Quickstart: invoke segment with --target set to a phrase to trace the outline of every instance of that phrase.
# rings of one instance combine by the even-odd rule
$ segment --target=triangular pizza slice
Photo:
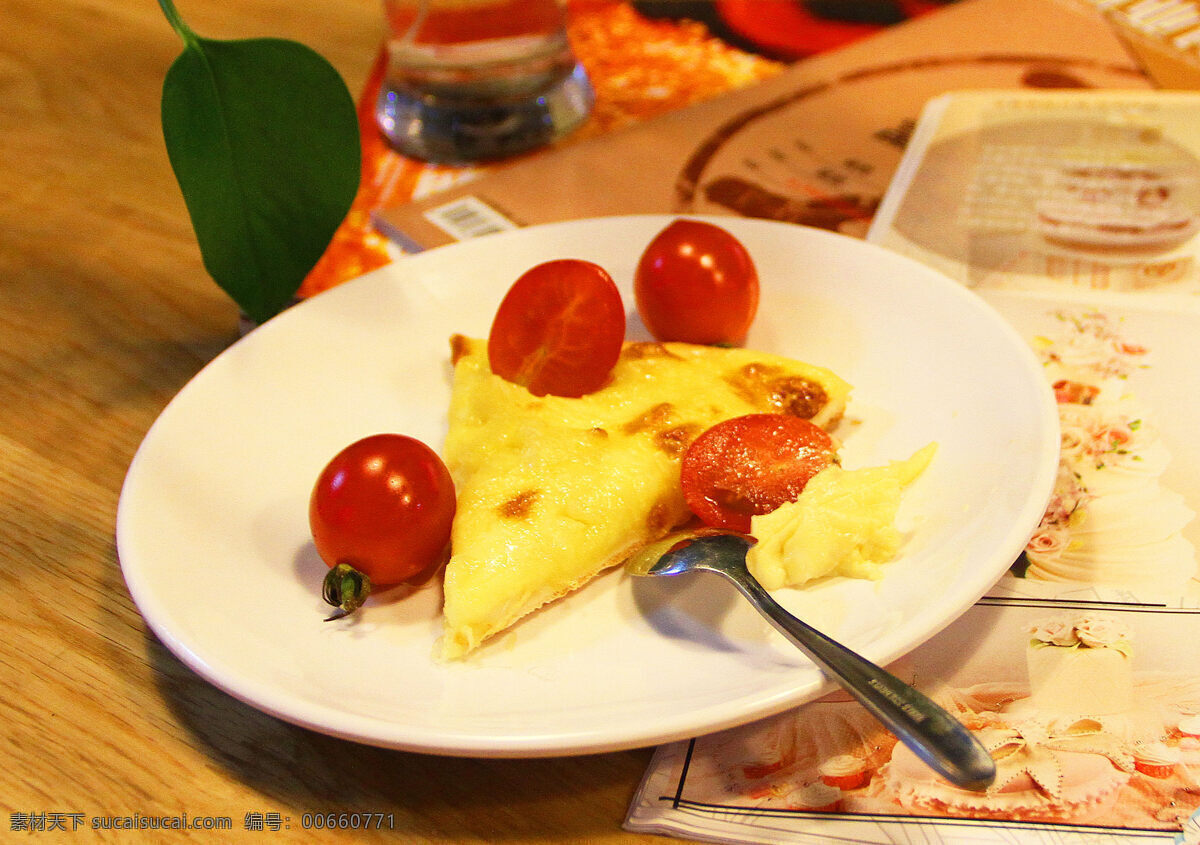
[[[686,448],[701,432],[722,420],[753,413],[786,413],[804,417],[827,429],[836,424],[844,410],[851,387],[829,369],[747,349],[650,342],[627,342],[606,386],[581,398],[536,395],[491,373],[485,340],[453,337],[454,382],[444,456],[456,484],[457,506],[445,579],[443,658],[458,659],[538,608],[578,588],[691,518],[680,484],[680,461]]]

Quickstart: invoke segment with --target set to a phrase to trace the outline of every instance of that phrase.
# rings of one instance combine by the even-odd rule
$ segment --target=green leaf
[[[201,38],[187,29],[168,1],[161,6],[186,46],[169,70],[163,84],[161,111],[164,137],[171,164],[181,189],[208,273],[251,319],[261,323],[284,309],[327,246],[350,207],[359,184],[361,164],[360,140],[354,100],[336,70],[318,54],[300,43],[279,39],[223,41]]]

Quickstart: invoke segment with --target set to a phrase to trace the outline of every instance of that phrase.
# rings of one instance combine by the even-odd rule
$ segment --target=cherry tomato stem
[[[330,569],[323,580],[322,589],[323,600],[338,610],[324,620],[332,621],[351,614],[363,604],[372,592],[372,587],[369,577],[348,564],[340,563]]]

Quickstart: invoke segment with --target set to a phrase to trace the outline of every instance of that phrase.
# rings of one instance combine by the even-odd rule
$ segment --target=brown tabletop
[[[114,543],[114,522],[122,480],[139,442],[171,396],[237,337],[237,310],[207,276],[164,148],[158,116],[162,77],[182,46],[155,3],[144,0],[6,0],[0,45],[0,446],[0,627],[1,828],[6,832],[76,828],[72,841],[178,841],[160,832],[92,831],[94,825],[140,823],[157,816],[229,819],[231,828],[213,836],[217,841],[313,841],[304,814],[374,813],[369,830],[322,832],[321,841],[488,842],[650,842],[660,839],[623,833],[620,822],[651,753],[647,750],[572,758],[510,761],[441,758],[366,747],[289,725],[232,698],[196,676],[149,632],[125,588]],[[241,0],[181,0],[180,11],[199,34],[216,38],[282,35],[315,47],[337,67],[354,93],[362,89],[378,46],[381,15],[377,0]]]

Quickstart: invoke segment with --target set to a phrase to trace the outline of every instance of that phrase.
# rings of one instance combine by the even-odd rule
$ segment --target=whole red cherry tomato
[[[353,612],[368,596],[372,586],[389,586],[414,578],[439,563],[448,543],[456,506],[454,484],[440,456],[419,440],[399,434],[378,434],[361,439],[339,452],[320,473],[310,497],[309,522],[317,552],[331,569],[322,587],[326,601],[340,609],[331,619]]]
[[[744,341],[756,314],[759,297],[759,282],[756,269],[745,246],[724,228],[701,221],[681,219],[671,223],[652,240],[641,257],[635,273],[634,288],[638,311],[645,325],[658,340],[706,344],[738,345]]]
[[[602,388],[620,354],[625,332],[625,313],[620,294],[609,274],[595,263],[574,259],[560,259],[537,265],[517,279],[499,306],[488,337],[488,354],[492,372],[507,380],[524,386],[536,395],[581,396]]]
[[[703,432],[690,446],[682,458],[681,475],[684,494],[690,509],[708,525],[748,533],[753,515],[765,514],[798,497],[811,477],[832,463],[835,456],[835,447],[830,435],[808,420],[784,414],[752,414],[721,422]]]

